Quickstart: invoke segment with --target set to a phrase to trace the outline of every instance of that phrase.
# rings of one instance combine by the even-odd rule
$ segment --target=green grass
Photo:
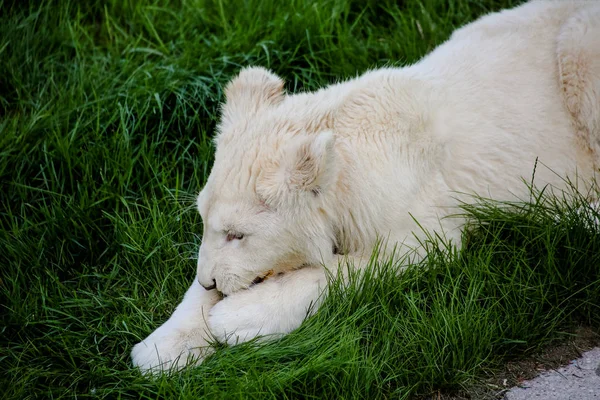
[[[397,277],[391,262],[372,266],[364,278],[356,277],[345,291],[334,281],[331,295],[319,312],[294,333],[275,343],[221,348],[201,366],[170,377],[148,380],[130,367],[130,348],[168,318],[195,274],[194,260],[203,228],[193,202],[210,170],[213,149],[211,143],[223,86],[243,65],[264,65],[286,78],[288,91],[311,90],[378,66],[412,63],[447,38],[453,30],[486,12],[517,4],[511,0],[330,1],[218,0],[0,1],[0,391],[5,399],[76,398],[400,398],[466,386],[507,359],[560,337],[576,323],[600,324],[600,235],[587,227],[589,215],[564,202],[534,199],[531,205],[488,205],[466,209],[475,219],[465,250],[447,257],[433,250],[426,264]]]

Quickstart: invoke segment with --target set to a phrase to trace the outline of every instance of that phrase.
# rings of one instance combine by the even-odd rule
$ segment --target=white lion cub
[[[534,1],[508,11],[488,15],[454,33],[450,39],[414,66],[374,70],[355,79],[330,86],[313,93],[285,94],[282,79],[262,68],[246,68],[226,87],[226,98],[216,140],[215,165],[196,203],[205,224],[196,278],[172,317],[132,350],[133,363],[144,371],[183,367],[192,355],[197,362],[206,354],[208,337],[233,344],[262,335],[281,335],[298,327],[326,287],[325,267],[335,272],[340,261],[362,266],[379,237],[406,250],[417,246],[420,232],[415,220],[426,230],[439,232],[456,242],[460,237],[461,224],[457,219],[441,218],[457,211],[457,203],[473,193],[496,199],[513,200],[527,194],[521,178],[530,178],[537,158],[539,162],[534,183],[562,188],[564,176],[587,182],[593,178],[600,149],[600,5],[594,2]]]

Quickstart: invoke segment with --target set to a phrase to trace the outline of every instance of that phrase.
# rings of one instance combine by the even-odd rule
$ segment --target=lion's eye
[[[244,235],[240,233],[237,233],[231,232],[227,234],[226,239],[227,241],[240,240],[244,238]]]

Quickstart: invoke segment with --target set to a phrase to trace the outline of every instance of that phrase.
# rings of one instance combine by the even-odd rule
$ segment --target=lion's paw
[[[144,373],[159,373],[165,371],[174,371],[179,370],[186,366],[195,365],[201,362],[212,350],[205,338],[207,334],[199,329],[188,331],[184,331],[180,329],[169,329],[169,327],[161,326],[154,332],[141,342],[134,346],[131,354],[133,365],[138,367]]]
[[[274,329],[276,315],[273,315],[273,309],[266,304],[264,299],[254,299],[254,294],[250,291],[246,291],[237,293],[224,299],[215,305],[209,312],[208,322],[211,332],[219,342],[233,345],[251,340],[259,336],[270,335],[275,334]]]

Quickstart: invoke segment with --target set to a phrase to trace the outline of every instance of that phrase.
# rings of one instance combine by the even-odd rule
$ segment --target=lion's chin
[[[274,274],[274,272],[271,268],[265,275],[261,276],[257,276],[251,283],[249,287],[262,283]]]
[[[221,291],[217,289],[218,294],[221,298],[225,298],[234,293],[241,290],[246,290],[251,288],[264,282],[268,279],[275,275],[279,276],[284,274],[285,271],[275,273],[274,269],[269,269],[264,275],[260,275],[256,277],[252,280],[248,286],[237,289],[233,291]],[[303,268],[309,266],[309,264],[302,264],[298,267],[290,269],[292,271]]]
[[[230,288],[226,286],[222,290],[216,289],[218,295],[221,299],[225,298],[234,293],[242,290],[246,290],[255,286],[265,281],[269,278],[274,275],[274,270],[269,270],[266,274],[259,276],[255,278],[246,286],[241,287],[234,290],[229,290]]]
[[[262,276],[258,276],[254,278],[250,285],[247,287],[250,288],[261,283],[262,283],[274,275],[275,275],[275,273],[273,269],[272,269],[266,272],[266,274]],[[305,263],[295,268],[290,269],[291,271],[296,270],[307,267],[310,265]],[[284,275],[285,271],[281,271],[276,274],[277,276]]]

